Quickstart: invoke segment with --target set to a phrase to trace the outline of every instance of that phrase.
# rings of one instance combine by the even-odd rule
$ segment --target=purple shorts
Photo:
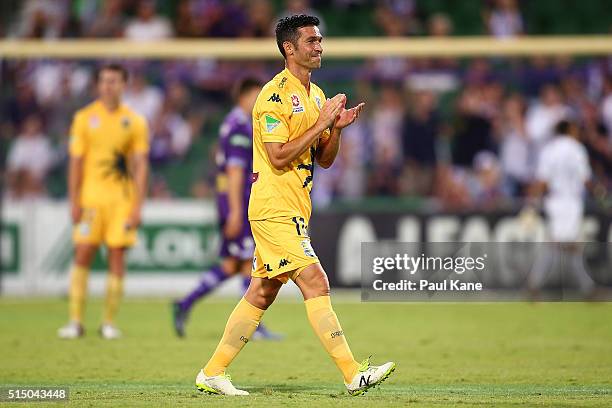
[[[230,257],[245,261],[252,259],[254,251],[254,241],[251,234],[250,224],[247,222],[243,224],[243,229],[239,235],[232,239],[227,239],[221,234],[221,241],[219,256],[222,258]],[[221,233],[225,223],[223,219],[219,226]]]

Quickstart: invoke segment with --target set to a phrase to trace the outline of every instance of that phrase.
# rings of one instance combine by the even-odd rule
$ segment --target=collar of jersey
[[[96,100],[95,103],[97,109],[103,112],[108,115],[115,115],[123,112],[124,108],[124,103],[122,102],[121,101],[118,107],[115,111],[109,111],[100,100]]]
[[[304,85],[301,82],[298,78],[291,73],[287,67],[283,70],[283,74],[287,77],[289,82],[290,82],[295,86],[300,87],[300,89],[305,89]]]

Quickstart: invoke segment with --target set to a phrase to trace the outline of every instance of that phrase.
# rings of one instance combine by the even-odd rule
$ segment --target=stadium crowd
[[[359,121],[345,132],[338,161],[316,181],[312,200],[321,207],[338,198],[353,200],[371,196],[405,196],[422,198],[432,205],[455,210],[470,208],[491,209],[520,200],[532,181],[539,150],[553,136],[553,128],[562,117],[578,121],[582,129],[582,143],[587,147],[594,175],[589,202],[609,208],[612,204],[609,193],[612,182],[612,60],[608,58],[549,58],[540,56],[527,59],[380,58],[331,65],[314,74],[314,81],[335,90],[338,83],[347,84],[349,99],[368,103]],[[124,101],[148,118],[151,131],[152,197],[167,198],[179,195],[165,176],[164,168],[170,164],[191,161],[209,163],[186,175],[192,184],[191,194],[200,198],[212,195],[212,153],[217,132],[215,125],[231,104],[230,91],[235,80],[249,73],[267,80],[281,68],[277,64],[258,61],[231,62],[209,59],[162,61],[125,61],[131,75]],[[120,37],[140,42],[179,37],[270,37],[276,18],[297,12],[321,16],[323,32],[331,28],[325,14],[318,11],[321,2],[301,0],[274,2],[267,0],[242,1],[190,0],[156,3],[150,0],[67,1],[26,0],[8,25],[4,20],[0,33],[9,38],[97,38]],[[67,152],[67,133],[73,113],[92,99],[93,61],[35,59],[1,61],[2,84],[0,134],[5,160],[5,196],[14,199],[31,199],[48,196],[49,179],[63,179]],[[419,8],[419,0],[390,1],[334,0],[331,7],[341,10],[370,9],[370,23],[380,35],[389,37],[419,35],[442,37],[455,34],[453,16],[439,12],[424,15]],[[481,1],[482,28],[491,35],[504,38],[530,33],[516,0]],[[204,146],[208,151],[193,151]]]

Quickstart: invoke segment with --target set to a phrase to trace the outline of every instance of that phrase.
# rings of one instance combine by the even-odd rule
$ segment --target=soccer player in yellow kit
[[[68,184],[72,221],[74,225],[73,238],[75,245],[74,263],[71,272],[69,295],[69,323],[58,331],[59,337],[70,339],[81,337],[84,333],[82,322],[89,270],[92,261],[100,245],[104,244],[107,248],[109,271],[103,317],[100,334],[103,338],[112,339],[121,337],[121,332],[113,323],[122,296],[126,249],[134,244],[141,218],[141,208],[146,195],[148,167],[148,130],[145,118],[120,102],[127,80],[127,71],[120,65],[110,64],[101,68],[95,76],[99,98],[76,113],[71,127],[69,151],[70,155]]]
[[[311,245],[308,233],[308,224],[311,213],[310,193],[312,186],[315,161],[324,168],[331,166],[339,150],[341,130],[355,121],[363,107],[363,103],[351,109],[345,109],[346,97],[341,93],[328,100],[320,89],[310,81],[311,71],[320,67],[322,50],[318,19],[312,16],[295,15],[280,20],[276,27],[276,38],[279,49],[285,58],[286,68],[265,85],[259,95],[253,111],[253,164],[252,187],[249,205],[249,219],[256,246],[253,262],[252,279],[249,288],[228,319],[223,336],[213,355],[196,377],[196,387],[202,392],[229,395],[249,395],[246,391],[235,388],[225,373],[226,369],[255,331],[265,311],[273,302],[282,285],[291,278],[299,288],[304,298],[307,315],[312,327],[327,352],[342,373],[348,392],[352,395],[358,395],[377,385],[387,378],[395,368],[395,363],[389,362],[379,366],[371,366],[368,358],[359,364],[354,358],[330,301],[330,289],[327,277]]]

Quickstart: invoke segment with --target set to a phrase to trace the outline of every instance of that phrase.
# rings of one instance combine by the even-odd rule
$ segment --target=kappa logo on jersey
[[[278,269],[286,266],[292,262],[284,258],[279,261]]]
[[[282,100],[281,100],[279,95],[277,93],[273,93],[267,101],[270,101],[280,103],[282,104]]]
[[[265,117],[266,128],[267,132],[271,132],[280,124],[280,120],[277,119],[271,116],[266,114]]]
[[[317,105],[319,108],[320,110],[321,106],[321,99],[317,96],[315,96],[315,100]]]

